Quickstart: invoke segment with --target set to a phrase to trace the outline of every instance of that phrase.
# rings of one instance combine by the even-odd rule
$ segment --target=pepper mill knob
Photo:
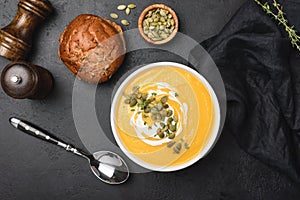
[[[16,61],[18,62],[12,62],[6,66],[3,70],[1,77],[1,84],[3,89],[6,94],[16,99],[22,99],[26,98],[31,99],[42,99],[46,98],[53,88],[54,82],[53,78],[50,72],[44,68],[39,66],[24,62]]]
[[[18,4],[18,10],[15,17],[9,25],[0,30],[0,55],[10,60],[24,60],[30,50],[32,42],[32,36],[35,29],[37,25],[47,17],[52,11],[52,6],[48,0],[20,0]]]

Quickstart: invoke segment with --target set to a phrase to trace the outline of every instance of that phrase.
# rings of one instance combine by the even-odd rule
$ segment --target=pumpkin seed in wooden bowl
[[[150,43],[159,45],[160,44],[164,44],[168,42],[174,38],[178,30],[178,18],[175,12],[169,7],[163,4],[153,4],[145,9],[141,14],[138,21],[138,25],[139,31],[141,35],[146,41]]]

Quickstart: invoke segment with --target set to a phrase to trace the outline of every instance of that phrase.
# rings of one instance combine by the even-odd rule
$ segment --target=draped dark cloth
[[[202,44],[212,57],[219,69],[225,84],[227,96],[227,116],[225,124],[225,128],[229,129],[234,135],[239,145],[248,153],[268,165],[273,167],[286,174],[296,182],[300,183],[300,51],[292,47],[287,34],[282,26],[268,15],[253,1],[248,1],[242,6],[230,21],[217,36],[202,43]],[[300,1],[294,1],[286,0],[281,2],[290,24],[295,25],[295,29],[300,32]]]

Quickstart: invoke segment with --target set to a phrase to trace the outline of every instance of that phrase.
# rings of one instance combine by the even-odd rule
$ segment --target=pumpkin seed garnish
[[[175,144],[177,143],[174,141],[172,141],[168,143],[167,146],[169,148],[170,148]]]
[[[184,144],[185,148],[185,149],[189,149],[189,147],[188,143],[186,143]]]
[[[129,24],[128,20],[121,20],[121,23],[126,26],[129,25]]]
[[[137,100],[135,99],[131,99],[130,102],[130,107],[132,107],[136,105],[137,104]]]
[[[111,12],[110,17],[114,19],[118,19],[118,15],[116,13],[112,13]]]
[[[174,139],[175,137],[175,133],[171,133],[168,137],[170,139]]]
[[[125,104],[129,104],[130,107],[136,107],[136,109],[132,108],[131,111],[137,111],[137,114],[141,114],[144,120],[147,118],[151,119],[152,121],[150,125],[158,128],[157,133],[154,137],[158,136],[161,138],[167,137],[170,139],[174,139],[176,136],[176,132],[178,129],[178,116],[174,115],[174,111],[169,108],[168,101],[168,96],[159,96],[154,92],[150,94],[141,92],[139,91],[139,87],[132,87],[132,93],[128,95],[125,94],[126,99],[124,101]],[[148,122],[144,121],[144,125],[146,126]],[[157,100],[154,96],[158,96]],[[160,127],[156,126],[160,124]]]
[[[183,144],[179,143],[173,148],[173,151],[177,154],[179,154],[181,150],[182,146],[182,145]]]
[[[119,10],[125,10],[127,6],[125,5],[120,5],[116,8]]]

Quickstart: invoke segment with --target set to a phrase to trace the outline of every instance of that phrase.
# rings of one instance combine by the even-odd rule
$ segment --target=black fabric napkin
[[[264,12],[261,9],[254,1],[247,1],[239,10],[231,20],[217,36],[202,43],[212,57],[219,69],[225,84],[228,108],[225,128],[229,129],[233,133],[241,147],[247,152],[263,162],[285,173],[295,181],[300,183],[300,52],[293,48],[284,29],[273,19]],[[300,31],[300,1],[283,1],[282,4],[290,23],[294,25],[297,30]]]

